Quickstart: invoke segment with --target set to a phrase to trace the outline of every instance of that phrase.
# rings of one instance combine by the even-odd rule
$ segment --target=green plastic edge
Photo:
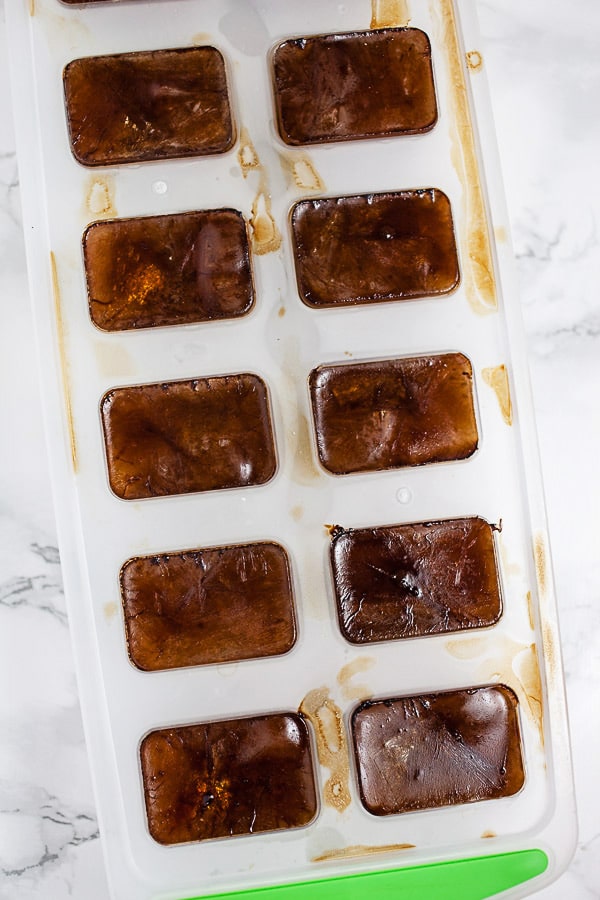
[[[369,897],[375,897],[379,900],[483,900],[542,874],[548,868],[548,858],[542,850],[534,849],[510,853],[466,859],[371,873],[358,874],[293,884],[215,894],[185,900],[220,900],[225,897],[234,900],[338,900],[364,900]]]

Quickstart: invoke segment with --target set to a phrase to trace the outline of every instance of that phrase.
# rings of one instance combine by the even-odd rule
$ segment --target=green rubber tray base
[[[548,865],[548,858],[542,851],[535,849],[516,852],[378,872],[352,875],[301,883],[246,890],[186,899],[191,900],[308,900],[364,900],[371,897],[381,900],[484,900],[544,873]]]

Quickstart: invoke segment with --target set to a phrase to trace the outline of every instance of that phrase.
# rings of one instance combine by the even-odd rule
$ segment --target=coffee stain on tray
[[[497,837],[496,833],[492,831],[484,831],[481,835],[481,839],[492,839]]]
[[[267,172],[261,162],[248,130],[242,126],[240,133],[240,146],[237,157],[244,178],[248,178],[249,172],[256,171],[259,177],[258,188],[252,205],[249,223],[251,236],[254,252],[258,255],[264,255],[278,250],[282,243],[282,238],[272,213],[272,199]]]
[[[371,5],[371,16],[370,29],[381,29],[389,27],[403,27],[408,25],[410,21],[410,12],[408,0],[372,0]]]
[[[541,533],[534,535],[533,551],[536,575],[541,599],[547,596],[548,583],[548,567],[545,536]]]
[[[38,4],[36,0],[30,0],[30,13],[39,17],[43,22],[46,41],[53,53],[59,44],[62,47],[68,45],[69,51],[74,54],[75,50],[88,45],[88,41],[92,38],[92,33],[85,21],[75,10],[70,10],[63,16],[59,10],[66,8],[61,4]]]
[[[513,415],[510,388],[506,367],[502,364],[494,367],[490,367],[482,369],[482,376],[485,383],[495,392],[503,418],[507,425],[511,426],[513,422]]]
[[[105,618],[109,622],[113,620],[117,613],[118,609],[117,603],[113,601],[105,603],[103,609]]]
[[[290,177],[297,188],[308,191],[325,191],[325,185],[314,164],[307,154],[300,155],[291,155],[282,153],[280,156],[281,165],[285,175]]]
[[[296,429],[290,433],[295,442],[294,453],[294,473],[297,480],[303,484],[309,484],[320,478],[322,474],[315,464],[313,453],[313,444],[310,426],[307,418],[304,414],[299,414]]]
[[[512,562],[506,545],[503,539],[500,536],[499,541],[500,554],[503,570],[506,576],[520,576],[522,571],[520,565],[516,562]]]
[[[352,684],[352,680],[356,674],[367,671],[373,667],[376,662],[375,658],[367,656],[361,656],[352,661],[341,668],[337,677],[337,681],[341,688],[344,699],[349,700],[365,700],[372,696],[372,692],[368,685],[360,683]]]
[[[322,766],[330,770],[331,774],[324,787],[324,802],[341,813],[350,805],[351,799],[348,785],[350,768],[348,747],[342,713],[340,709],[330,697],[327,687],[323,687],[309,692],[301,703],[299,710],[311,723],[315,732],[319,761]]]
[[[543,690],[537,646],[533,643],[513,660],[513,670],[519,679],[525,693],[531,716],[538,727],[542,746],[544,745],[543,713]]]
[[[414,849],[416,845],[409,843],[398,843],[378,846],[366,845],[352,845],[345,848],[328,850],[318,856],[311,858],[314,863],[333,860],[357,858],[370,855],[389,853],[410,849]]]
[[[528,618],[531,630],[535,632],[535,622],[533,608],[533,599],[532,592],[528,591],[526,595]]]
[[[470,638],[465,640],[454,639],[446,642],[446,650],[457,659],[466,660],[475,660],[480,656],[483,662],[476,668],[474,677],[482,683],[496,682],[504,684],[511,688],[525,701],[522,706],[539,733],[541,746],[544,747],[544,714],[543,691],[537,646],[533,643],[528,645],[504,636]]]
[[[240,131],[240,144],[237,156],[240,167],[244,178],[246,178],[250,170],[261,168],[261,163],[248,131],[244,126]]]
[[[28,4],[28,8],[29,16],[31,17],[35,16],[36,12],[36,0],[29,0]]]
[[[73,419],[71,396],[70,374],[66,351],[65,329],[62,311],[62,305],[56,258],[54,252],[50,250],[50,261],[51,279],[57,332],[57,336],[66,420],[69,439],[71,459],[74,473],[78,471],[77,445]]]
[[[462,55],[452,0],[431,0],[430,8],[441,29],[440,42],[445,49],[450,89],[449,99],[454,123],[452,130],[452,160],[463,189],[463,219],[466,224],[462,238],[465,281],[467,297],[473,311],[479,314],[486,314],[497,311],[498,306],[492,253],[483,191],[464,68],[464,60]]]
[[[104,218],[113,217],[117,215],[114,199],[115,186],[114,185],[114,177],[107,175],[100,177],[96,176],[92,176],[88,179],[85,200],[85,205],[86,213],[89,213],[96,217]]]
[[[266,175],[263,174],[259,188],[252,206],[252,211],[250,219],[253,247],[256,254],[261,255],[276,251],[281,247],[282,237],[272,214],[271,196]]]
[[[130,377],[135,374],[135,367],[132,358],[126,349],[122,345],[111,343],[106,343],[99,341],[95,343],[94,350],[99,370],[101,374],[110,377]]]
[[[486,638],[478,637],[474,638],[460,639],[453,639],[446,641],[445,648],[454,658],[462,660],[472,660],[483,654],[490,644]],[[522,645],[514,645],[520,647]]]
[[[465,55],[466,61],[469,68],[473,71],[479,71],[483,66],[483,57],[481,53],[476,50],[468,51]]]

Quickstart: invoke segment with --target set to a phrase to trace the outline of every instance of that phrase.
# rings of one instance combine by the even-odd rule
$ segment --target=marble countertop
[[[547,900],[592,900],[600,897],[600,729],[598,719],[600,680],[600,480],[596,470],[600,443],[600,301],[598,297],[600,186],[597,161],[600,150],[600,119],[594,111],[600,91],[600,7],[595,0],[575,0],[567,6],[559,0],[479,0],[485,64],[491,89],[520,281],[560,611],[580,828],[579,847],[569,869],[556,884],[537,895]],[[0,900],[106,900],[108,895],[81,722],[63,594],[31,336],[31,323],[5,50],[0,51],[0,341],[0,398],[2,427],[0,485]],[[0,46],[5,38],[4,15],[0,7]]]

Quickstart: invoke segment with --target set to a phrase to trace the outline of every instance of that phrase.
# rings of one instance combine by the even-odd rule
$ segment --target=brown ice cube
[[[194,323],[238,317],[249,311],[254,301],[254,294],[246,225],[242,214],[232,208],[207,211],[97,222],[87,229],[83,241],[89,303],[91,318],[100,329],[111,331]]]
[[[315,308],[365,304],[382,301],[405,300],[447,294],[459,284],[459,267],[450,202],[444,193],[436,189],[427,189],[309,200],[296,203],[291,218],[296,272],[299,294],[304,303]]]
[[[445,354],[362,363],[324,365],[311,372],[309,381],[319,457],[323,466],[334,475],[383,470],[466,458],[475,452],[478,442],[474,407],[471,363],[460,353]]]
[[[141,744],[141,763],[149,830],[154,840],[165,845],[296,828],[309,824],[317,812],[316,790],[308,728],[303,718],[293,712],[214,722],[150,732]]]
[[[231,148],[235,139],[224,60],[220,52],[211,45],[170,50],[147,51],[75,59],[65,67],[63,79],[65,92],[67,120],[72,152],[79,162],[87,166],[111,165],[222,153]]]
[[[284,549],[277,544],[265,542],[254,544],[195,550],[131,559],[122,567],[120,579],[129,654],[132,661],[138,668],[148,671],[235,661],[284,654],[294,645],[296,635],[292,585],[288,558]]]
[[[372,31],[302,37],[284,41],[276,48],[273,59],[275,100],[279,132],[284,142],[297,145],[422,133],[430,130],[437,122],[437,109],[429,39],[424,32],[413,28],[391,28]]]
[[[100,402],[105,441],[110,485],[116,496],[128,500],[264,484],[275,474],[276,457],[266,385],[257,375],[241,374],[119,388],[108,391]]]
[[[351,718],[361,798],[366,810],[379,816],[512,796],[525,784],[516,696],[508,687],[494,686],[368,702],[361,705]]]
[[[492,527],[481,518],[465,518],[431,523],[401,525],[336,531],[331,545],[331,560],[340,629],[349,642],[359,644],[458,631],[493,625],[500,617],[502,606]]]

